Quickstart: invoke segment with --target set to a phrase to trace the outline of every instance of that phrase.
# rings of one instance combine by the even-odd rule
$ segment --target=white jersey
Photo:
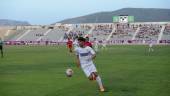
[[[149,47],[152,47],[153,45],[153,41],[150,40],[149,43]]]
[[[93,64],[92,57],[92,55],[96,54],[95,53],[93,49],[91,47],[87,46],[85,48],[77,47],[75,50],[77,56],[78,54],[80,62],[82,68],[83,68],[92,64]]]
[[[99,43],[96,39],[93,44],[94,45],[94,49],[97,53],[98,50],[98,47]]]
[[[78,40],[77,39],[73,42],[74,48],[79,47]]]
[[[95,40],[93,45],[96,47],[98,47],[99,43],[97,40]]]
[[[102,42],[103,47],[106,47],[107,42],[108,41],[104,40]]]

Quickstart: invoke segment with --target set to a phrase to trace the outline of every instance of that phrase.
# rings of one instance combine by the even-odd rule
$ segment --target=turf
[[[147,46],[122,46],[116,45],[114,46],[110,46],[105,50],[100,50],[95,61],[98,71],[102,78],[104,84],[108,92],[102,93],[98,91],[97,85],[95,81],[89,81],[85,76],[81,69],[76,67],[75,62],[75,58],[73,54],[69,54],[65,46],[5,46],[5,57],[0,59],[0,96],[169,96],[170,92],[170,46],[155,46],[155,51],[151,53],[148,53]],[[73,77],[69,78],[65,76],[65,70],[69,67],[73,69],[74,73]]]

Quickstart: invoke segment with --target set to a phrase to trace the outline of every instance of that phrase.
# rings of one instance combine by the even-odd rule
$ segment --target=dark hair
[[[76,40],[78,37],[79,36],[75,36]]]
[[[80,38],[79,36],[78,41],[84,41],[85,43],[85,38],[81,37]]]

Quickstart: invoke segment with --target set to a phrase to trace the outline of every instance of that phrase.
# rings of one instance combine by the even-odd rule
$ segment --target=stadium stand
[[[74,38],[77,36],[89,36],[92,41],[94,37],[98,39],[97,40],[102,42],[105,39],[112,44],[120,44],[118,43],[131,44],[135,43],[138,44],[143,44],[147,43],[148,40],[151,39],[158,44],[170,43],[170,26],[169,22],[154,22],[156,23],[150,22],[141,22],[143,23],[137,22],[139,23],[97,23],[89,24],[91,23],[83,24],[65,24],[45,26],[20,26],[9,28],[4,29],[0,28],[0,36],[5,38],[5,41],[10,42],[21,42],[19,41],[26,42],[43,42],[47,41],[52,42],[66,42],[67,38],[69,37]]]

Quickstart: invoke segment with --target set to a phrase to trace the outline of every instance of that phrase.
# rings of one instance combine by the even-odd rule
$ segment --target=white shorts
[[[98,51],[98,47],[94,47],[95,51],[97,52]]]
[[[103,44],[102,47],[106,47],[106,44]]]
[[[83,69],[83,70],[86,76],[89,77],[90,76],[92,72],[97,72],[96,68],[94,64],[90,64],[81,68]]]
[[[149,47],[152,47],[154,45],[150,44],[149,43]]]

